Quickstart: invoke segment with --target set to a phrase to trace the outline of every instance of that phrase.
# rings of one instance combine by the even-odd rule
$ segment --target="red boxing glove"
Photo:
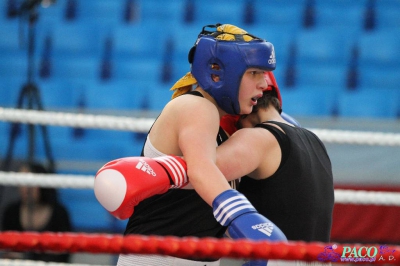
[[[240,117],[239,115],[229,115],[229,114],[223,116],[220,121],[220,126],[230,135],[231,135],[237,131],[237,123]]]
[[[171,188],[179,188],[185,186],[188,182],[186,162],[182,158],[175,156],[163,156],[154,158],[140,157],[129,157],[117,159],[109,162],[100,169],[95,176],[94,189],[95,196],[102,206],[114,216],[121,220],[129,218],[134,213],[134,207],[143,200],[155,195],[165,193]]]

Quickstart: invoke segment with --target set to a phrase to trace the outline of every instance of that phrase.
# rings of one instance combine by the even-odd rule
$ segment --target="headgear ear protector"
[[[274,70],[276,65],[274,48],[271,43],[254,36],[235,26],[228,24],[217,24],[204,26],[198,37],[195,44],[189,52],[188,59],[191,64],[191,73],[197,81],[201,88],[211,95],[222,109],[229,114],[240,114],[240,107],[238,98],[241,79],[246,69],[253,67],[269,71]],[[219,76],[217,81],[213,80],[213,76]],[[206,30],[206,28],[215,28],[215,31]],[[217,68],[213,67],[218,64]]]

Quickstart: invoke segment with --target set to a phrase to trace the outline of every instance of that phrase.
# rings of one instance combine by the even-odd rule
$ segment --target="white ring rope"
[[[0,172],[0,185],[17,186],[38,186],[42,187],[65,188],[88,189],[92,189],[94,185],[94,176],[86,175],[71,175],[49,174],[18,173],[14,172]],[[361,190],[351,190],[335,189],[335,203],[350,204],[366,204],[381,205],[400,206],[400,193],[392,192],[365,191]]]
[[[137,118],[132,118],[120,116],[99,115],[87,114],[82,114],[59,112],[55,112],[31,110],[18,109],[4,108],[0,108],[0,120],[12,122],[59,126],[63,126],[85,128],[90,128],[125,131],[143,132],[147,133],[155,119]]]
[[[400,206],[400,193],[396,192],[369,191],[359,190],[353,190],[335,189],[335,203],[348,204],[364,204],[394,206]]]
[[[42,174],[11,172],[4,172],[0,171],[0,184],[8,186],[37,186],[49,188],[64,188],[87,189],[92,189],[94,186],[94,176],[86,175],[71,175],[49,174]]]
[[[400,146],[400,134],[398,133],[369,132],[363,131],[334,130],[320,129],[308,129],[315,133],[323,141],[329,143],[355,144],[373,145],[388,146]]]
[[[90,114],[82,114],[31,110],[4,108],[0,108],[0,121],[37,124],[43,125],[62,126],[103,129],[109,130],[130,131],[147,133],[155,119],[143,118],[133,118],[122,116],[96,115]],[[323,141],[327,143],[358,144],[389,146],[400,146],[400,133],[394,133],[372,132],[320,129],[310,129]]]

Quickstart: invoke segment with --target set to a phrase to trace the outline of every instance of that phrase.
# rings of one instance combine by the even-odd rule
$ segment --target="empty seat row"
[[[103,46],[103,51],[91,56],[89,51],[96,51],[95,44],[91,50],[91,44],[87,40],[87,30],[79,31],[77,26],[74,30],[67,27],[65,33],[60,29],[59,33],[47,54],[42,51],[40,56],[36,56],[34,63],[37,74],[44,78],[50,77],[57,78],[77,78],[98,79],[104,76],[107,78],[136,80],[140,79],[157,80],[161,79],[163,68],[167,63],[174,71],[169,84],[189,70],[189,65],[187,61],[187,54],[194,42],[192,38],[185,38],[185,34],[171,34],[170,39],[163,38],[157,35],[157,40],[153,41],[145,34],[140,34],[146,29],[128,28],[119,29],[114,32],[115,38],[111,38],[111,46],[107,54],[105,40],[97,47]],[[280,34],[279,29],[266,27],[252,27],[250,32],[263,36],[274,43],[277,59],[277,68],[281,71],[289,65],[296,65],[300,70],[312,66],[317,67],[329,65],[341,68],[354,66],[362,68],[370,68],[374,66],[378,69],[398,69],[400,65],[400,30],[392,30],[364,33],[358,36],[353,36],[347,32],[327,32],[323,30],[313,29],[300,31],[294,36]],[[0,63],[1,76],[26,76],[28,65],[26,55],[20,53],[16,55],[4,55]],[[76,33],[72,39],[72,46],[67,45],[69,39],[64,37],[70,35],[71,31]],[[195,36],[196,29],[188,27],[190,33]]]
[[[307,18],[312,21],[309,25],[317,27],[340,27],[355,30],[361,30],[365,28],[368,20],[379,29],[399,27],[400,20],[397,15],[400,6],[396,0],[367,0],[347,1],[343,0],[327,1],[316,0],[282,1],[243,1],[231,1],[225,0],[216,2],[211,0],[202,1],[184,0],[166,2],[158,0],[145,1],[141,0],[112,1],[104,0],[93,1],[75,0],[61,0],[46,8],[37,8],[39,16],[38,23],[39,27],[45,27],[51,24],[58,24],[64,22],[83,24],[98,24],[105,32],[115,27],[129,24],[156,25],[163,27],[179,29],[183,25],[193,24],[202,25],[213,23],[229,23],[241,26],[262,25],[275,25],[286,26],[287,31],[297,30],[305,26]],[[19,1],[11,0],[3,3],[0,7],[2,11],[1,16],[4,23],[13,19],[6,16],[10,8]]]
[[[154,100],[147,95],[156,88],[167,94],[170,86],[190,69],[187,59],[187,52],[194,43],[194,39],[187,36],[196,36],[201,27],[195,24],[179,24],[169,31],[162,27],[144,23],[120,26],[110,29],[95,27],[93,23],[74,24],[58,22],[44,26],[40,25],[38,37],[39,46],[35,57],[36,83],[41,90],[45,107],[56,108],[75,108],[83,101],[88,108],[119,109],[134,109],[143,107],[158,110],[168,98]],[[400,67],[400,50],[399,31],[395,29],[354,33],[350,31],[330,31],[320,28],[303,29],[291,34],[284,31],[285,27],[276,27],[265,25],[260,22],[248,27],[250,32],[266,38],[274,43],[277,57],[276,76],[281,87],[297,87],[318,86],[322,88],[336,86],[342,88],[348,87],[350,71],[354,72],[352,78],[357,86],[364,88],[379,86],[383,88],[396,88],[398,81],[398,71]],[[0,104],[8,106],[15,104],[19,90],[10,91],[9,88],[18,88],[25,83],[28,65],[25,51],[18,48],[19,40],[14,23],[10,28],[0,27],[5,35],[8,29],[14,34],[11,41],[0,42],[0,52],[4,52],[0,65],[0,88],[8,97],[2,98]],[[355,8],[367,4],[364,0],[355,1],[350,4],[346,1],[336,0],[334,6]],[[270,5],[276,8],[284,8],[287,1],[271,1]],[[81,5],[110,5],[88,1]],[[300,1],[292,6],[304,7],[308,1]],[[321,1],[315,1],[316,7],[324,5]],[[288,75],[294,80],[288,85]],[[137,2],[144,7],[149,3]],[[207,1],[203,5],[212,4]]]
[[[41,100],[45,109],[57,109],[78,110],[82,108],[90,110],[133,110],[146,109],[158,111],[169,101],[172,93],[169,89],[173,84],[161,82],[161,68],[150,65],[146,68],[145,61],[142,67],[139,63],[137,67],[129,66],[124,70],[119,71],[115,78],[105,81],[80,77],[73,78],[72,74],[42,80],[38,78],[35,84],[39,91]],[[361,66],[353,71],[347,66],[303,64],[295,64],[290,68],[286,66],[277,68],[274,72],[279,85],[283,89],[294,89],[312,86],[317,87],[323,92],[333,87],[340,90],[353,89],[362,90],[372,88],[391,89],[400,91],[398,87],[400,80],[398,73],[398,68],[380,68],[373,64]],[[22,77],[12,79],[5,77],[0,80],[0,91],[5,97],[1,98],[0,105],[10,107],[15,106],[23,88],[27,81]],[[190,70],[187,65],[182,62],[183,67],[173,67],[174,72],[173,76],[175,81]],[[79,74],[83,67],[80,65],[73,69]],[[289,75],[293,79],[292,84],[288,84]],[[158,74],[153,77],[145,73]],[[144,77],[140,77],[139,73],[143,73]],[[356,84],[351,86],[351,82]]]
[[[70,161],[74,162],[85,161],[99,162],[100,166],[116,158],[134,156],[140,155],[144,140],[141,133],[131,132],[94,129],[79,129],[68,127],[59,128],[52,126],[47,126],[47,135],[43,135],[42,128],[36,125],[34,128],[35,133],[34,138],[34,153],[37,158],[47,158],[45,143],[46,140],[51,147],[51,154],[56,161]],[[8,143],[3,146],[2,152],[6,152],[9,147],[13,148],[13,158],[27,158],[29,150],[28,142],[30,137],[26,125],[19,125],[19,131],[14,140],[10,142],[11,132],[11,124],[7,123],[3,123],[0,137],[3,143]]]
[[[284,112],[295,116],[334,116],[355,118],[398,119],[400,112],[400,91],[391,89],[373,88],[355,91],[348,91],[337,87],[333,87],[323,90],[318,87],[306,87],[289,90],[282,90],[283,108]]]

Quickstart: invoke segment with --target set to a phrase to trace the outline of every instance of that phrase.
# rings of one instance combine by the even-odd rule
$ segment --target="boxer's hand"
[[[267,260],[253,260],[245,262],[242,266],[267,266],[268,262]]]
[[[224,226],[228,226],[227,231],[229,236],[234,239],[246,238],[253,240],[284,241],[288,241],[283,232],[273,223],[265,217],[258,213],[245,196],[235,190],[231,189],[223,192],[214,199],[213,204],[214,216],[219,223]],[[245,263],[246,266],[266,266],[268,262],[267,260],[253,260]]]
[[[161,194],[166,192],[171,188],[179,188],[184,186],[189,182],[186,173],[186,163],[182,158],[174,156],[163,156],[154,158],[140,157],[129,157],[117,159],[107,163],[98,171],[95,177],[94,188],[95,196],[102,206],[114,216],[119,219],[127,219],[133,214],[135,206],[143,200],[157,194]]]
[[[233,239],[244,238],[255,240],[282,241],[287,241],[287,239],[283,232],[272,222],[257,212],[256,210],[244,195],[233,189],[230,189],[223,192],[215,198],[212,205],[213,205],[214,216],[219,223],[224,226],[228,226],[228,233]]]

